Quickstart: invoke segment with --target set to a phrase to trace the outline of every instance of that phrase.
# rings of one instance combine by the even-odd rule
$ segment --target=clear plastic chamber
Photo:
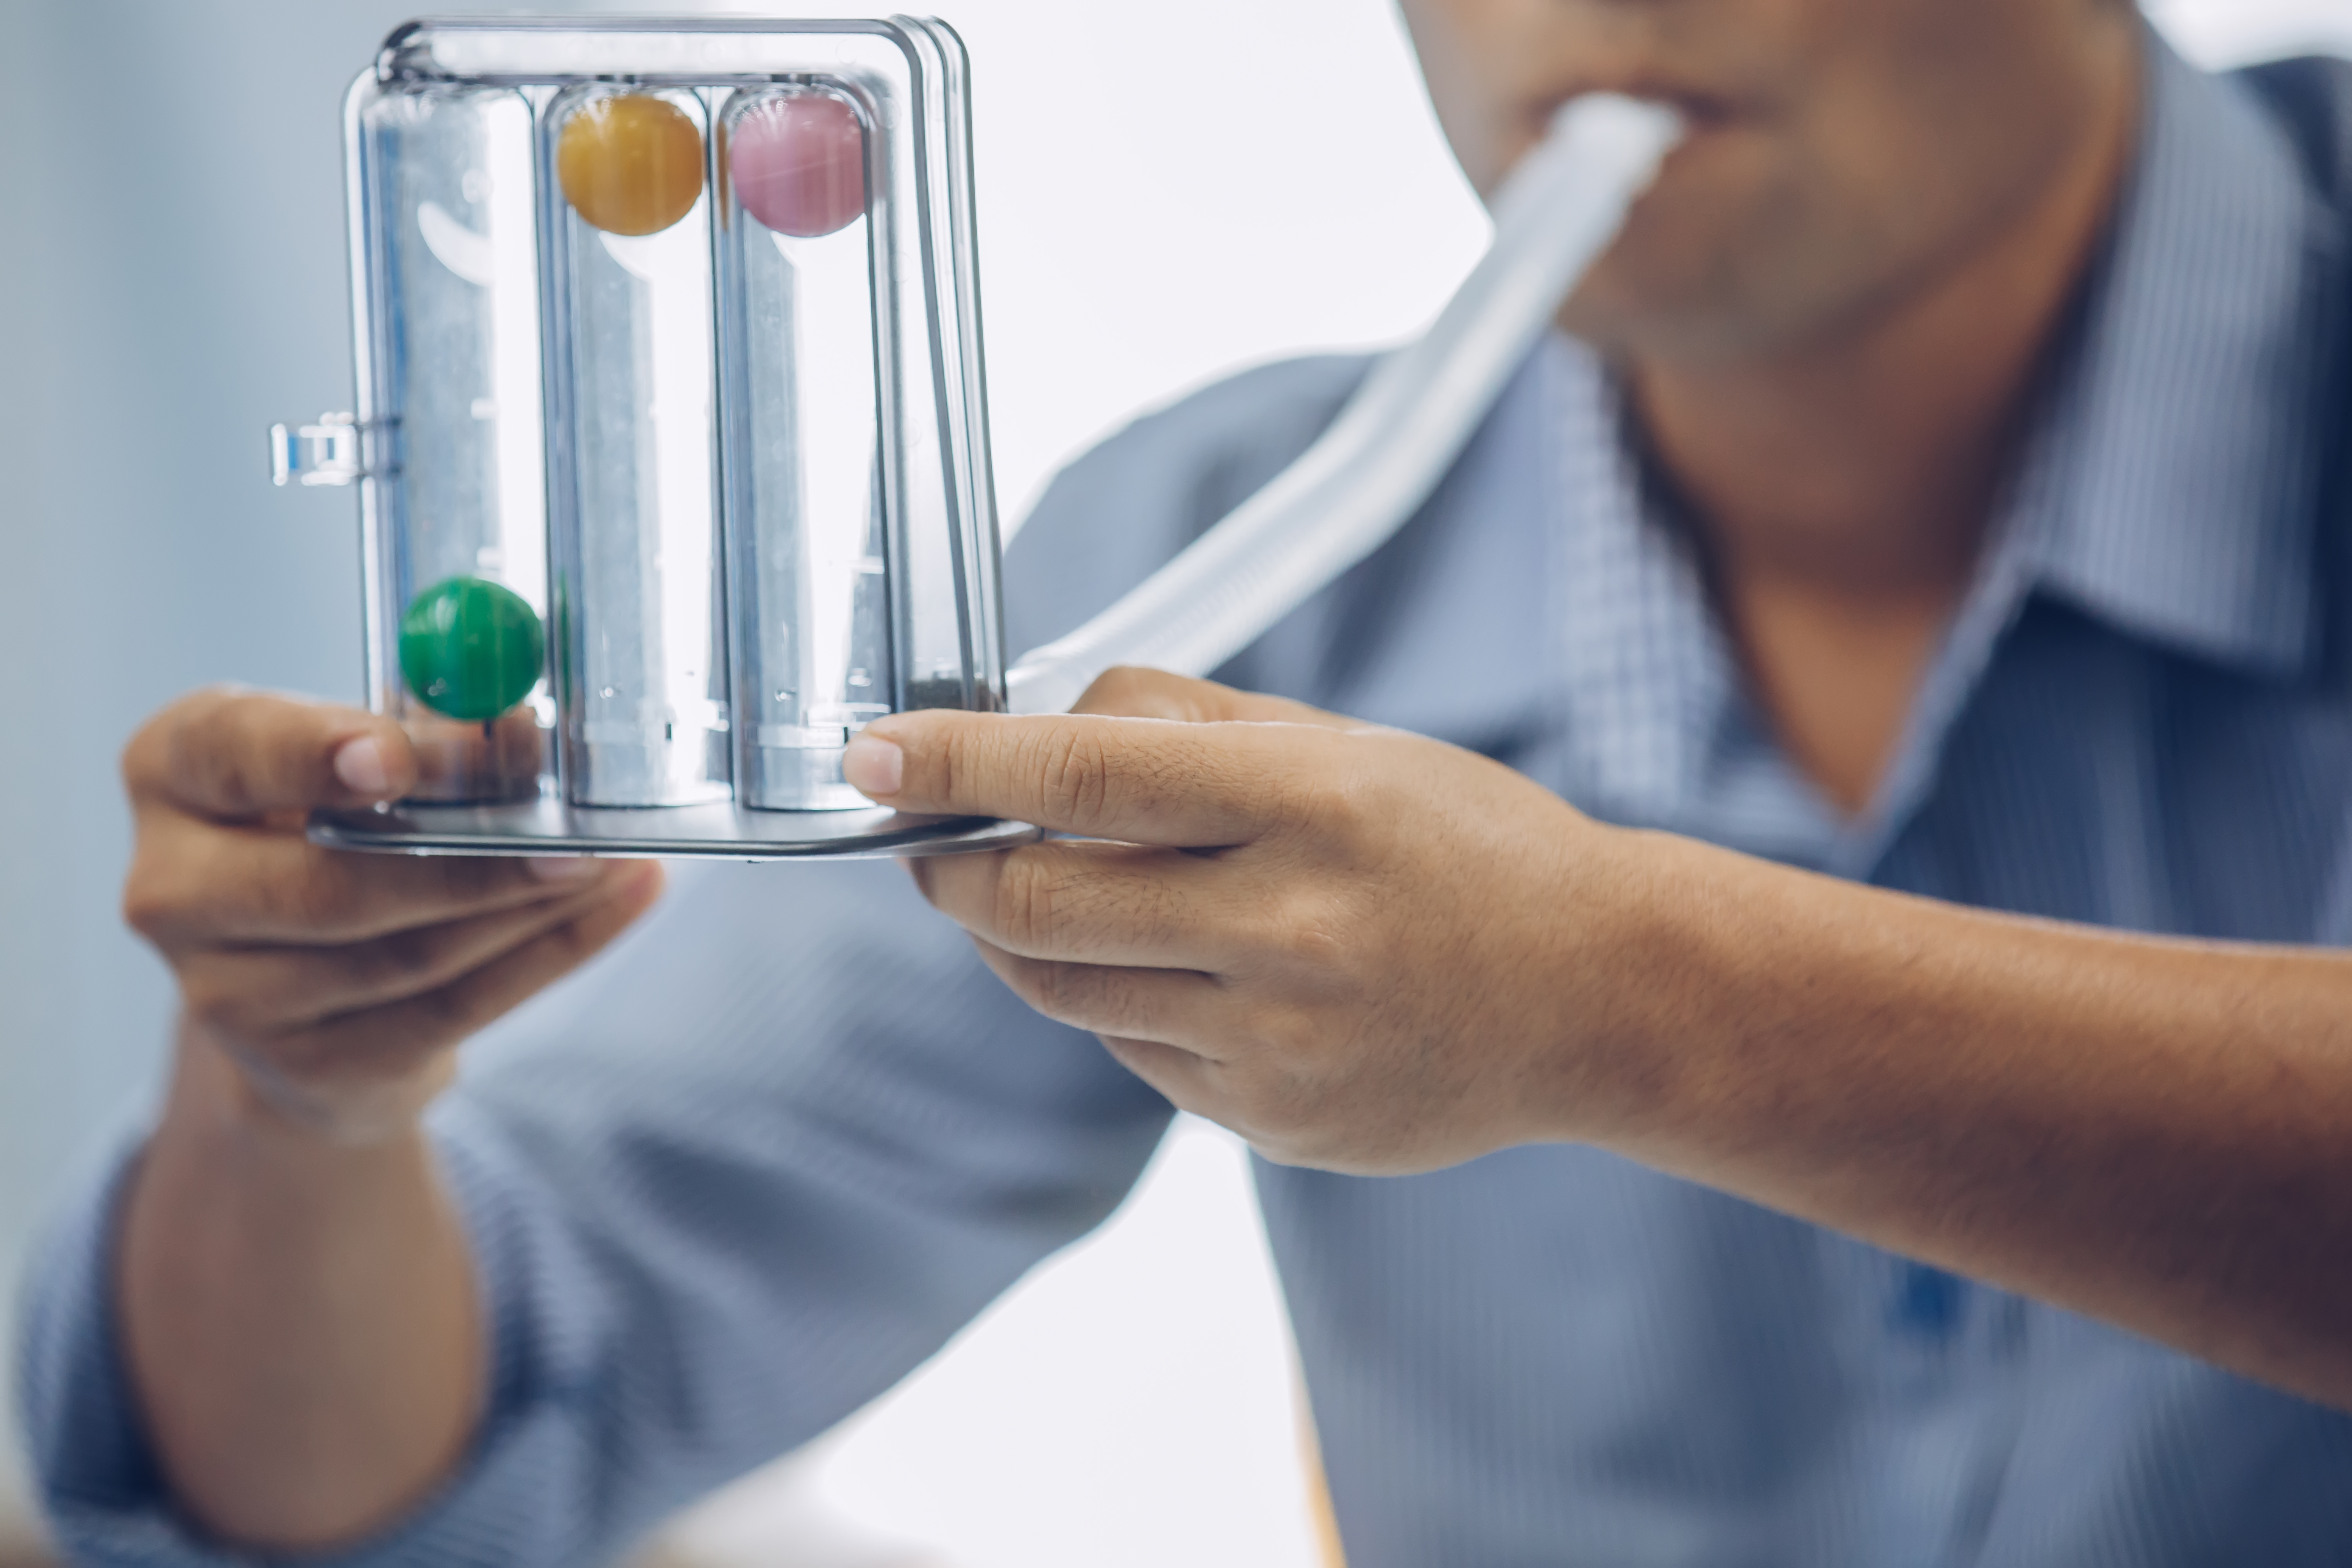
[[[425,760],[417,802],[686,812],[780,813],[867,807],[840,779],[847,738],[877,715],[913,707],[1003,708],[996,533],[984,419],[962,47],[942,24],[903,18],[844,21],[436,21],[401,27],[352,89],[346,116],[359,368],[359,432],[371,702],[405,725]]]

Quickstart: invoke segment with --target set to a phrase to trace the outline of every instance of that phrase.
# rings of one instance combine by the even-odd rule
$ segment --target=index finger
[[[222,818],[250,818],[276,810],[367,804],[398,796],[415,782],[416,762],[406,736],[394,721],[359,710],[230,688],[215,688],[181,699],[151,720],[126,746],[122,761],[123,777],[134,801],[162,800],[195,814]]]
[[[928,709],[878,718],[853,739],[844,760],[845,777],[876,802],[911,813],[1009,817],[1060,832],[1171,847],[1226,847],[1249,842],[1276,826],[1302,743],[1338,741],[1330,731],[1289,724],[1190,722],[1090,715],[1008,716]]]

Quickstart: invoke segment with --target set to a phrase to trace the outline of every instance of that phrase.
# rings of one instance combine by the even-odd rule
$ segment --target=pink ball
[[[851,104],[828,93],[812,91],[770,100],[752,108],[736,122],[730,138],[730,168],[736,195],[743,208],[766,227],[794,237],[814,237],[835,232],[856,219],[866,209],[863,129]]]

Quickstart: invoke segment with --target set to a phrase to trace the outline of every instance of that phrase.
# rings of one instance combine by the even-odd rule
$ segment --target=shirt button
[[[1895,1330],[1926,1336],[1948,1337],[1957,1327],[1962,1302],[1963,1282],[1952,1274],[1925,1265],[1905,1265],[1905,1275],[1890,1310],[1890,1326]]]

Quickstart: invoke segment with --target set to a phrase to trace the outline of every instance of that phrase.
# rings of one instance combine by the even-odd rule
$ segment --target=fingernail
[[[597,875],[601,869],[600,862],[590,857],[568,856],[564,857],[527,857],[525,863],[530,873],[542,881],[561,883],[583,880]]]
[[[333,755],[332,767],[337,778],[352,793],[362,797],[376,798],[388,795],[391,790],[391,778],[382,746],[374,738],[363,737],[344,743]]]
[[[896,795],[903,785],[904,752],[898,744],[879,736],[863,731],[850,741],[843,758],[843,776],[851,785],[870,797]]]

